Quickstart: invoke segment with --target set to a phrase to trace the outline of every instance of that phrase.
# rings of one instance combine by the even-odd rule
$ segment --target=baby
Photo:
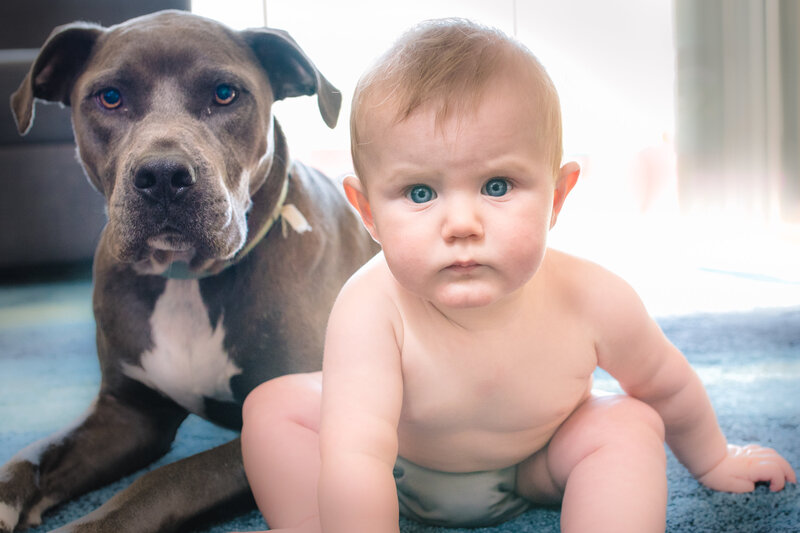
[[[507,520],[536,504],[561,504],[561,528],[568,532],[656,533],[665,529],[667,490],[664,439],[692,475],[705,485],[719,491],[748,492],[761,480],[776,491],[797,480],[791,466],[769,447],[728,445],[701,383],[681,353],[665,337],[628,284],[596,265],[546,247],[547,236],[580,172],[575,162],[562,163],[560,107],[556,90],[542,66],[526,48],[498,31],[462,20],[425,22],[404,35],[360,81],[354,96],[351,120],[352,150],[356,176],[345,178],[344,192],[383,251],[356,273],[342,289],[329,320],[322,374],[291,375],[258,387],[245,402],[242,440],[245,468],[258,504],[270,527],[304,531],[384,533],[399,531],[398,513],[429,524],[462,527],[488,526]],[[610,395],[592,390],[592,373],[598,366],[608,371],[628,394]]]

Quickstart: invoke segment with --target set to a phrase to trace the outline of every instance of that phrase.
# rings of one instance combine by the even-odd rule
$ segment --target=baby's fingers
[[[798,481],[795,473],[790,464],[784,458],[773,451],[774,456],[770,460],[775,466],[778,471],[770,480],[770,490],[774,492],[782,490],[785,486],[786,482],[795,483]]]
[[[772,449],[754,445],[744,447],[742,450],[744,456],[748,458],[747,465],[747,477],[754,482],[759,481],[769,482],[771,492],[779,491],[784,488],[787,480],[792,483],[796,483],[796,475],[790,464],[785,459]]]
[[[762,471],[757,472],[758,477],[755,481],[769,481],[770,491],[775,492],[782,490],[785,486],[786,480],[786,475],[780,465],[770,461],[766,461],[759,463]]]

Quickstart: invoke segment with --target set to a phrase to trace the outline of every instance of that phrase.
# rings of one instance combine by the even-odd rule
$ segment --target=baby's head
[[[404,34],[361,78],[354,92],[351,115],[351,148],[355,172],[363,181],[362,152],[370,143],[369,132],[375,121],[390,120],[398,124],[420,109],[434,110],[437,123],[475,111],[480,104],[483,95],[493,83],[519,84],[526,99],[519,104],[528,107],[534,118],[530,127],[535,128],[539,144],[536,148],[552,169],[554,180],[558,176],[562,155],[562,138],[560,104],[554,85],[539,61],[525,46],[497,30],[462,19],[443,19],[424,22]]]

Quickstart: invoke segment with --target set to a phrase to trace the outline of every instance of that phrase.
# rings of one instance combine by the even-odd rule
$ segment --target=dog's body
[[[34,98],[70,104],[79,156],[90,181],[106,197],[108,218],[94,261],[94,305],[102,380],[100,391],[86,415],[71,428],[26,448],[0,469],[0,532],[37,523],[44,509],[145,466],[167,451],[176,431],[189,411],[234,430],[241,426],[241,404],[252,387],[277,375],[319,369],[327,314],[341,284],[377,250],[333,183],[316,171],[290,161],[282,132],[270,113],[273,100],[316,92],[324,120],[334,126],[341,98],[286,33],[265,29],[234,32],[214,22],[181,12],[161,12],[109,28],[80,23],[60,27],[52,34],[11,102],[21,133],[32,123]],[[204,513],[249,497],[238,440],[144,475],[97,510],[63,529],[70,531],[171,531]]]

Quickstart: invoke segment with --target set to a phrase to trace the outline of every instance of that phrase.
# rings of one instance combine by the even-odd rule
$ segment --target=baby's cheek
[[[521,275],[525,275],[532,276],[538,269],[543,259],[546,249],[546,235],[537,235],[528,233],[509,240],[505,253],[509,261],[509,266],[514,270],[518,270]]]
[[[422,250],[407,249],[399,250],[389,248],[395,251],[387,252],[385,248],[384,254],[390,270],[398,282],[403,286],[411,290],[419,284],[426,273],[426,269],[424,263],[420,258],[424,256]]]

